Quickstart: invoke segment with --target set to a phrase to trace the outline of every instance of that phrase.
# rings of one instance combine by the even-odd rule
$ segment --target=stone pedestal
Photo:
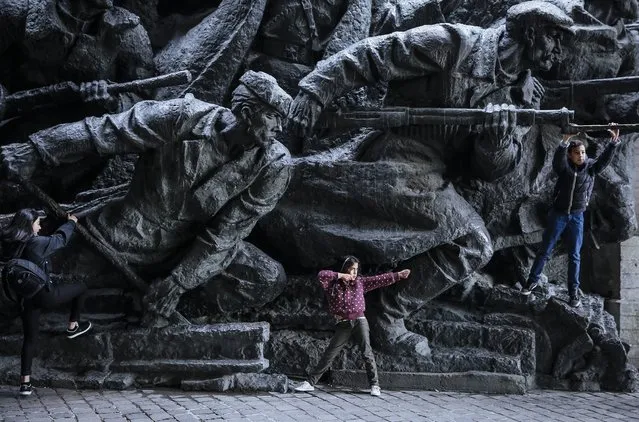
[[[272,382],[272,377],[237,377],[238,374],[257,374],[268,368],[269,362],[264,356],[264,348],[269,339],[270,329],[266,322],[178,326],[156,329],[103,330],[99,324],[93,332],[75,339],[67,339],[60,328],[57,332],[46,329],[41,333],[32,376],[38,385],[49,385],[54,387],[87,388],[126,388],[130,386],[164,386],[199,385],[199,390],[207,386],[206,382],[219,378],[232,377],[234,387],[250,391],[252,379],[258,390]],[[19,360],[22,334],[0,335],[0,384],[12,384],[18,381],[20,367]],[[284,383],[276,382],[279,386],[276,391],[286,390]]]

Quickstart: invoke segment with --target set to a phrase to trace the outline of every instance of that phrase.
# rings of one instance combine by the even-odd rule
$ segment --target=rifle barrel
[[[318,126],[328,128],[351,128],[360,127],[383,128],[400,127],[414,125],[474,125],[483,123],[487,113],[482,109],[448,108],[420,108],[390,107],[376,110],[360,110],[345,112],[325,112],[320,119]],[[574,111],[564,108],[553,110],[515,109],[517,115],[518,123],[526,125],[541,124],[555,124],[561,126],[566,126],[574,116]]]
[[[571,132],[603,132],[609,129],[617,129],[629,132],[634,132],[639,131],[639,123],[623,124],[610,124],[612,125],[604,124],[585,125],[572,123],[568,126],[571,130],[572,128]]]
[[[554,93],[566,92],[572,97],[631,93],[639,91],[639,76],[630,76],[626,77],[618,77],[598,79],[578,80],[573,81],[569,80],[544,80],[542,83],[546,90],[546,95]]]
[[[190,71],[186,70],[175,72],[150,78],[121,83],[110,84],[106,87],[109,94],[116,94],[135,91],[151,89],[169,86],[173,86],[185,84],[191,82],[192,78]]]
[[[6,117],[11,117],[34,108],[54,104],[62,104],[79,101],[80,86],[74,82],[68,81],[57,84],[23,91],[16,92],[10,95],[6,96]],[[114,95],[126,92],[134,92],[154,89],[163,87],[179,85],[189,83],[192,79],[191,71],[185,70],[149,78],[120,83],[107,84],[107,90],[109,94]]]

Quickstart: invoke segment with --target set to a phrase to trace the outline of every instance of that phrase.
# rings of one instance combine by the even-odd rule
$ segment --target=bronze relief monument
[[[317,363],[337,320],[329,313],[317,273],[328,268],[338,272],[346,255],[358,256],[362,276],[410,269],[410,278],[365,295],[366,314],[381,387],[439,388],[445,377],[453,388],[479,391],[474,376],[497,392],[523,392],[536,387],[587,390],[637,391],[638,377],[606,299],[617,299],[594,286],[605,266],[592,257],[634,236],[637,226],[632,182],[638,94],[637,2],[581,0],[416,0],[249,0],[193,1],[171,6],[159,1],[0,0],[0,136],[0,222],[4,228],[20,208],[35,208],[48,214],[42,231],[52,230],[68,212],[79,217],[77,232],[64,252],[52,257],[53,283],[84,283],[88,288],[85,311],[94,328],[73,345],[60,339],[57,327],[64,316],[55,309],[42,311],[39,340],[47,351],[34,360],[33,384],[102,388],[159,385],[206,390],[290,390],[288,377],[303,378]],[[580,307],[571,306],[567,282],[567,242],[561,240],[534,291],[524,290],[556,197],[553,161],[564,134],[577,134],[588,157],[599,157],[609,141],[609,127],[622,132],[609,165],[594,175],[584,211]],[[1,292],[0,327],[3,384],[17,381],[22,337],[21,306]],[[329,375],[333,382],[357,386],[366,380],[358,352],[352,345],[339,354]],[[189,78],[169,77],[188,70]]]

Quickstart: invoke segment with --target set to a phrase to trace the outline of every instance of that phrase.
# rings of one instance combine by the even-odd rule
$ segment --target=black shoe
[[[32,389],[33,391],[32,385],[29,383],[21,383],[19,391],[19,395],[23,396],[27,396],[32,394]]]
[[[571,307],[576,308],[580,307],[582,303],[581,302],[579,295],[580,294],[575,294],[577,295],[571,295],[570,297],[570,301],[569,303]]]
[[[90,321],[87,321],[83,322],[79,322],[77,326],[73,329],[68,329],[66,330],[67,336],[67,338],[72,339],[82,335],[88,332],[92,327],[92,325]]]
[[[532,282],[526,287],[522,290],[522,294],[527,296],[531,294],[539,285],[539,282]]]

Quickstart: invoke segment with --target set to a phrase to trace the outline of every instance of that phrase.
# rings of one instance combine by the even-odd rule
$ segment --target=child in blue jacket
[[[581,305],[579,294],[580,254],[583,238],[584,212],[587,207],[593,189],[595,176],[601,172],[612,160],[616,147],[619,143],[619,130],[609,129],[611,140],[597,159],[587,158],[585,147],[582,141],[578,140],[569,141],[575,134],[566,134],[556,150],[553,161],[553,168],[558,176],[553,195],[553,206],[549,214],[548,224],[544,232],[541,246],[531,269],[523,294],[528,295],[538,286],[540,277],[544,267],[549,258],[554,247],[560,236],[565,233],[566,247],[569,253],[568,280],[568,285],[571,307],[577,307]]]

